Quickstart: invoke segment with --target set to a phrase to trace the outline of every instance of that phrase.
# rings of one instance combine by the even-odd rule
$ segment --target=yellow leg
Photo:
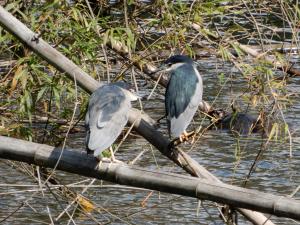
[[[192,135],[192,139],[191,144],[193,144],[195,140],[195,131],[193,131],[189,133],[185,131],[179,136],[179,137],[171,142],[171,146],[174,146],[172,147],[179,145],[179,144],[189,140],[189,139]]]
[[[114,155],[113,149],[114,148],[110,147],[109,148],[111,155],[111,157],[109,158],[101,156],[96,157],[97,161],[99,162],[98,165],[101,165],[101,163],[124,163],[121,161],[116,159]]]
[[[194,142],[194,133],[196,132],[193,131],[189,133],[185,131],[179,136],[179,139],[181,143],[189,140],[190,137],[193,136],[192,143]]]

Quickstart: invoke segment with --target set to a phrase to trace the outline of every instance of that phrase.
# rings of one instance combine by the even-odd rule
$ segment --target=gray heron
[[[107,84],[101,86],[94,92],[92,94],[89,101],[88,108],[85,119],[86,133],[86,142],[87,152],[89,153],[93,152],[94,156],[102,160],[106,160],[108,159],[103,157],[102,153],[105,149],[110,148],[111,153],[112,161],[116,161],[115,160],[111,146],[115,141],[120,134],[127,123],[131,106],[131,101],[137,100],[138,98],[132,91],[131,86],[124,82],[121,81],[113,83]]]

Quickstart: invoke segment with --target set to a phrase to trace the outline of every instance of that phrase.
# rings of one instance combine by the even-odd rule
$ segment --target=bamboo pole
[[[44,41],[17,19],[0,6],[0,24],[11,33],[24,43],[36,53],[46,60],[49,63],[54,66],[59,70],[65,73],[72,80],[76,79],[79,86],[91,94],[100,84],[71,61]],[[149,117],[135,109],[130,110],[129,123],[134,124],[134,129],[153,145],[162,153],[193,176],[195,176],[212,180],[218,181],[218,178],[217,178],[200,165],[187,154],[178,148],[169,149],[169,140],[158,131],[153,128],[149,122]],[[244,209],[237,209],[244,215],[255,224],[259,224],[272,225],[273,223],[261,214]]]
[[[141,168],[118,163],[107,163],[103,162],[99,164],[94,157],[87,155],[85,151],[78,151],[71,149],[61,149],[42,144],[39,144],[8,137],[0,136],[0,158],[2,158],[24,162],[50,168],[54,168],[60,157],[60,162],[56,168],[60,170],[76,174],[108,181],[120,184],[149,189],[174,194],[182,195],[200,199],[213,201],[230,205],[234,207],[241,207],[259,211],[282,217],[287,217],[295,219],[300,219],[300,202],[287,197],[270,194],[213,181],[187,176],[157,171],[151,171]]]

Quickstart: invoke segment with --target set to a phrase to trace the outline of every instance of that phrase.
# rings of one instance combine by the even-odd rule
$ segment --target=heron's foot
[[[100,166],[104,163],[108,163],[109,164],[108,167],[110,167],[113,163],[117,163],[124,164],[123,162],[115,159],[114,160],[111,158],[105,157],[99,158],[101,157],[96,157],[96,158],[98,162],[97,166],[95,167],[98,169],[102,167]]]
[[[185,131],[184,130],[183,135],[182,133],[179,137],[180,142],[182,143],[188,141],[189,141],[189,140],[192,136],[192,140],[191,143],[195,143],[194,142],[195,131],[189,132],[189,133]]]
[[[180,142],[182,143],[188,140],[188,134],[185,130],[179,137]]]
[[[190,140],[190,138],[193,139],[189,142],[192,144],[195,142],[195,138],[196,132],[194,131],[187,133],[189,132],[184,131],[183,134],[180,135],[179,138],[176,139],[171,142],[171,146],[175,147],[176,146],[182,143],[186,142]]]

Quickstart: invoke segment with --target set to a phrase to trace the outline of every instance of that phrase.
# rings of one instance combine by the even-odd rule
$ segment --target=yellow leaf
[[[15,74],[13,78],[10,90],[10,96],[11,96],[13,92],[16,88],[18,81],[19,78],[21,73],[22,73],[23,69],[23,66],[21,65],[16,69]]]
[[[257,106],[257,95],[255,95],[253,96],[252,97],[251,101],[254,108],[255,107]]]
[[[278,123],[274,123],[272,126],[272,128],[269,134],[268,141],[269,141],[274,137],[275,140],[277,140],[278,135],[279,127]]]
[[[76,200],[78,204],[82,207],[84,211],[89,212],[93,211],[95,209],[95,205],[90,201],[86,198],[80,195],[77,195],[77,196]]]

